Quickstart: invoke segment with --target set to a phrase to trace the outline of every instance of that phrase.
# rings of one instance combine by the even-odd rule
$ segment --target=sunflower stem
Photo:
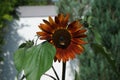
[[[52,68],[57,78],[57,80],[60,80],[58,76],[56,71],[52,65]]]
[[[63,62],[63,66],[62,73],[62,80],[65,80],[65,76],[66,70],[66,62]]]

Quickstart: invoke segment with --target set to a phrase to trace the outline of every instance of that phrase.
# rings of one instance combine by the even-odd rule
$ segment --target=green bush
[[[119,43],[120,39],[120,26],[119,28],[120,24],[119,22],[120,18],[119,15],[120,11],[120,7],[119,5],[120,1],[118,0],[94,0],[94,1],[91,5],[92,9],[91,7],[91,12],[90,16],[92,17],[91,21],[91,25],[92,24],[94,29],[97,30],[101,37],[101,38],[100,42],[102,46],[106,49],[106,53],[107,51],[110,57],[112,61],[113,60],[114,60],[113,64],[108,61],[111,64],[107,64],[107,61],[106,63],[104,59],[103,61],[103,59],[99,61],[99,59],[97,59],[99,62],[100,64],[102,60],[103,62],[103,66],[104,64],[103,69],[104,73],[103,74],[101,70],[100,77],[101,79],[108,80],[118,80],[120,63],[120,56],[119,51],[120,53],[120,47]],[[99,69],[103,68],[102,67],[101,65]],[[109,65],[112,64],[111,66]],[[114,63],[114,68],[113,66]],[[105,76],[102,76],[103,75]]]
[[[120,39],[120,24],[119,22],[120,18],[119,14],[120,12],[120,8],[119,3],[120,5],[120,0],[80,0],[61,0],[56,4],[58,7],[58,13],[69,13],[71,17],[71,21],[75,19],[81,20],[81,21],[88,30],[87,36],[88,34],[88,40],[87,38],[88,43],[89,44],[85,45],[85,52],[81,55],[80,56],[80,65],[81,63],[80,69],[80,73],[76,73],[76,75],[75,80],[119,80],[120,57],[119,51],[120,53],[120,47],[119,43]]]
[[[21,6],[26,6],[27,5],[31,6],[42,5],[48,5],[53,4],[52,0],[17,0],[17,4]]]

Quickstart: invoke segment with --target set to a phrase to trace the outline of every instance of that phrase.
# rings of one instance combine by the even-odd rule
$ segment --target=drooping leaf
[[[110,53],[106,51],[104,47],[101,45],[96,43],[92,43],[91,46],[95,53],[101,53],[107,60],[110,64],[113,70],[117,73],[116,66],[115,65],[115,61],[112,57],[111,55],[110,57]]]
[[[91,29],[94,34],[95,39],[96,43],[102,44],[101,43],[101,36],[99,32],[95,29],[93,30]]]
[[[24,49],[26,48],[21,48],[17,50],[19,51],[16,51],[15,60],[16,60],[18,61],[15,61],[16,67],[19,71],[20,70],[23,69],[25,73],[26,79],[29,80],[39,80],[42,75],[49,69],[51,68],[52,64],[56,51],[55,47],[48,42],[44,42],[40,44],[27,49],[26,51],[25,49],[25,53],[22,52],[24,51],[20,49]],[[18,58],[20,59],[17,60],[17,58]],[[19,54],[22,53],[22,55]],[[25,56],[22,56],[23,55]]]

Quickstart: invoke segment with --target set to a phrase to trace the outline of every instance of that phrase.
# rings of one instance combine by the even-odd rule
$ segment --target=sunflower
[[[63,14],[59,14],[56,16],[55,17],[54,21],[49,15],[48,22],[47,20],[43,20],[44,24],[41,23],[39,26],[39,28],[43,31],[37,32],[37,34],[40,38],[42,40],[46,40],[55,46],[56,50],[56,54],[54,59],[55,61],[58,60],[60,62],[61,61],[65,62],[69,60],[70,59],[74,59],[76,55],[77,54],[81,54],[84,50],[83,46],[82,45],[87,43],[82,39],[86,37],[86,33],[85,35],[86,29],[83,28],[82,24],[79,23],[79,21],[74,21],[69,24],[68,25],[69,15],[68,13],[65,17]]]

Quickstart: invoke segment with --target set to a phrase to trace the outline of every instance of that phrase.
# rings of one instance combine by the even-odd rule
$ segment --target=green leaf
[[[49,69],[51,68],[53,61],[56,51],[55,47],[48,42],[46,42],[48,41],[44,42],[36,46],[34,46],[25,50],[25,48],[19,48],[16,52],[14,57],[15,61],[15,65],[18,70],[22,70],[23,69],[25,73],[26,77],[27,80],[39,80],[42,75]]]
[[[23,69],[23,65],[25,53],[25,48],[21,48],[17,50],[14,55],[14,63],[16,67],[16,68],[19,72]]]

